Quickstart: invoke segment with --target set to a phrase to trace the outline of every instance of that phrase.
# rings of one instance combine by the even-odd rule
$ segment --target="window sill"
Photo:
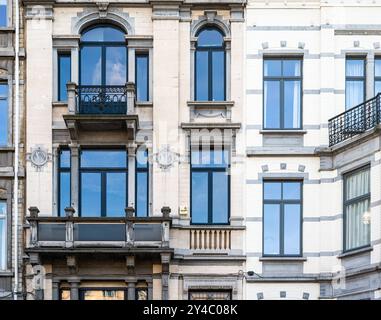
[[[136,101],[136,107],[148,107],[152,108],[153,106],[153,102],[151,101]]]
[[[284,130],[280,130],[276,129],[276,130],[271,129],[265,130],[267,129],[263,129],[258,132],[261,134],[277,134],[294,135],[303,135],[307,133],[307,132],[308,131],[299,129],[295,130],[290,130],[286,129]]]
[[[67,101],[54,101],[52,104],[53,107],[67,107],[68,104]]]
[[[0,270],[0,277],[13,277],[14,275],[15,274],[11,271],[7,270]]]
[[[188,101],[186,105],[200,108],[204,107],[205,108],[227,107],[230,107],[234,106],[234,101]]]
[[[0,28],[0,32],[14,32],[15,30],[15,28],[11,26],[1,26]]]
[[[291,261],[291,262],[295,261],[296,262],[300,262],[307,261],[307,258],[305,257],[289,257],[285,256],[275,257],[269,257],[265,256],[267,257],[261,257],[260,256],[259,261],[280,261],[282,262],[287,261]]]
[[[12,146],[0,146],[0,152],[6,152],[13,151],[16,149]]]
[[[204,225],[197,225],[193,224],[193,225],[186,226],[182,226],[183,229],[221,229],[234,230],[232,229],[239,230],[244,230],[245,228],[244,226],[240,226],[224,225]]]
[[[362,247],[364,248],[357,249],[350,251],[346,251],[337,256],[340,259],[353,256],[354,255],[360,254],[373,251],[373,247],[369,246],[366,247]]]

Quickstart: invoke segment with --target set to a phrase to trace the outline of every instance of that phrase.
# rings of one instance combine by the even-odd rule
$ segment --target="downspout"
[[[20,39],[19,34],[19,14],[20,16],[19,7],[19,0],[16,0],[15,3],[15,109],[14,118],[15,116],[14,125],[14,146],[15,150],[14,159],[14,174],[13,207],[14,235],[14,287],[13,294],[14,300],[18,300],[19,284],[18,245],[19,245],[18,241],[19,215],[18,205],[19,199],[18,192],[19,178],[18,180],[19,170],[19,113],[20,115],[19,106],[19,81],[19,43]]]

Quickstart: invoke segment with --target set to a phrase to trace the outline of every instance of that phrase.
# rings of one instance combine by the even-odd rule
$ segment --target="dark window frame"
[[[229,173],[231,166],[231,149],[225,146],[219,146],[217,148],[211,145],[209,150],[219,149],[219,147],[224,151],[228,151],[228,165],[224,167],[193,167],[191,159],[190,163],[190,211],[191,225],[199,225],[203,226],[214,225],[230,225],[231,205],[231,178]],[[193,172],[208,172],[208,223],[198,223],[192,221],[192,178]],[[227,222],[225,223],[218,222],[218,223],[213,222],[213,172],[226,172],[227,176],[228,200],[228,208]],[[202,151],[202,145],[198,145],[198,151]],[[195,149],[194,145],[190,150],[191,154]],[[189,158],[192,159],[192,153]]]
[[[61,57],[64,57],[69,58],[70,63],[69,66],[70,82],[71,80],[71,70],[72,64],[71,53],[69,52],[58,52],[57,55],[58,78],[57,85],[58,83],[57,96],[57,100],[60,101],[67,101],[67,97],[66,95],[66,99],[62,99],[61,94],[62,94],[61,89],[61,65],[60,61]]]
[[[82,173],[99,173],[101,176],[101,205],[100,209],[101,213],[100,217],[108,217],[107,212],[107,173],[126,173],[126,196],[125,207],[129,206],[128,205],[128,176],[129,172],[128,167],[128,152],[121,148],[81,148],[79,154],[79,172],[78,176],[79,182],[79,217],[83,216],[82,215]],[[83,151],[93,151],[97,152],[108,151],[124,151],[126,155],[126,168],[119,167],[121,168],[94,167],[86,167],[82,168],[81,161],[81,155]]]
[[[150,86],[149,81],[150,83],[149,74],[150,76],[149,63],[149,52],[139,52],[139,51],[135,53],[135,72],[136,92],[136,96],[137,102],[147,102],[151,100],[150,93]],[[138,75],[138,62],[137,64],[138,57],[145,57],[147,60],[147,75],[146,73],[147,79],[147,88],[146,93],[147,99],[145,100],[138,100],[138,96],[137,92],[138,88],[138,83],[137,79]]]
[[[79,85],[90,86],[95,86],[95,87],[99,86],[103,87],[108,86],[113,86],[106,84],[106,48],[111,47],[124,47],[126,51],[126,84],[128,81],[128,47],[126,42],[111,41],[86,41],[81,38],[79,48]],[[96,85],[91,84],[83,84],[82,81],[82,71],[81,73],[82,56],[81,52],[84,47],[101,47],[101,83]],[[110,27],[115,29],[125,34],[124,30],[112,24],[95,24],[83,30],[80,34],[83,34],[93,29],[103,27]]]
[[[361,55],[357,56],[349,55],[345,57],[345,105],[346,110],[353,108],[356,105],[348,106],[346,105],[347,103],[347,95],[346,97],[347,91],[347,81],[356,81],[360,82],[361,80],[363,83],[363,98],[364,102],[366,99],[366,56]],[[347,76],[347,61],[350,60],[361,60],[363,63],[363,75],[361,76]]]
[[[146,213],[145,217],[148,217],[150,213],[149,212],[149,192],[150,188],[149,183],[149,152],[147,148],[146,148],[145,152],[147,153],[147,162],[146,167],[138,167],[137,162],[137,158],[136,156],[135,165],[135,212],[135,216],[139,216],[137,215],[138,209],[138,194],[137,196],[138,187],[137,189],[138,183],[138,178],[137,180],[138,173],[142,172],[143,173],[147,173],[147,204]]]
[[[197,40],[196,45],[194,60],[194,93],[195,101],[200,101],[200,102],[204,101],[208,102],[215,101],[219,101],[221,100],[214,100],[213,97],[213,66],[212,68],[213,62],[213,52],[224,52],[224,86],[223,90],[224,94],[224,98],[222,101],[226,101],[226,96],[227,96],[226,92],[227,88],[226,81],[227,83],[226,74],[227,70],[226,61],[226,46],[224,41],[222,46],[216,47],[218,46],[198,46],[198,42]],[[197,52],[204,51],[208,52],[208,99],[206,100],[199,99],[197,96]],[[222,30],[216,26],[208,26],[198,31],[197,36],[198,37],[200,33],[206,30],[217,30],[223,37],[225,36]]]
[[[303,184],[303,180],[295,179],[296,180],[288,179],[265,179],[262,184],[262,224],[262,253],[264,257],[302,257],[303,253]],[[284,205],[286,204],[300,204],[300,217],[299,254],[284,254]],[[279,204],[280,206],[279,239],[279,254],[266,254],[265,251],[265,204]],[[283,184],[290,182],[298,182],[300,185],[300,199],[296,200],[292,199],[288,200],[283,200]],[[282,199],[265,199],[264,191],[266,183],[281,183],[281,195]]]
[[[362,171],[369,171],[370,180],[371,178],[370,171],[371,167],[369,163],[365,165],[360,167],[356,169],[350,171],[343,174],[343,252],[349,252],[369,247],[371,246],[371,242],[365,245],[348,249],[346,245],[347,235],[346,229],[347,219],[347,206],[356,203],[366,200],[369,200],[369,205],[370,207],[371,195],[371,182],[369,179],[369,184],[370,184],[368,193],[346,201],[347,189],[346,184],[348,177],[353,175]]]
[[[263,130],[301,130],[303,127],[303,57],[299,56],[276,56],[268,57],[264,57],[263,62],[263,72],[262,76],[263,80],[263,89],[264,89],[266,80],[267,81],[279,81],[280,85],[280,123],[280,127],[266,127],[265,110],[265,101],[264,90],[263,91],[263,99],[262,106],[263,104],[262,116]],[[284,125],[284,116],[285,112],[284,107],[284,81],[300,81],[300,112],[299,127],[291,128],[286,128]],[[300,76],[283,76],[283,60],[300,60]],[[281,61],[281,76],[265,76],[265,70],[264,66],[265,62],[269,60],[276,60]]]
[[[61,209],[65,209],[66,208],[61,208],[61,173],[69,173],[70,175],[70,191],[71,189],[72,176],[71,171],[72,162],[71,155],[71,150],[68,148],[63,147],[59,149],[58,166],[58,195],[57,204],[58,212],[57,210],[58,216],[61,216]],[[61,153],[64,151],[69,151],[70,155],[70,164],[68,168],[62,168],[61,165]],[[71,192],[69,192],[69,196],[70,202],[71,204]]]

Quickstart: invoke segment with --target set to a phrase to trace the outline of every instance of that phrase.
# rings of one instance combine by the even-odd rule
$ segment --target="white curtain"
[[[345,214],[346,216],[346,250],[364,246],[370,243],[370,198],[357,201],[346,206]],[[370,191],[370,174],[369,169],[361,171],[350,176],[346,180],[346,200],[350,200],[369,193]]]
[[[6,268],[6,254],[7,250],[6,245],[6,202],[1,200],[0,205],[0,270],[5,270]]]

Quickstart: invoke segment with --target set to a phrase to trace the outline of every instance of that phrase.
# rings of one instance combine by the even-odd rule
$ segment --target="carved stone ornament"
[[[168,145],[164,145],[159,151],[156,156],[156,160],[158,163],[161,169],[167,169],[171,167],[177,160],[178,162],[178,156],[175,152],[171,151],[170,146]]]
[[[32,164],[35,168],[40,169],[45,166],[48,161],[49,161],[51,157],[52,156],[48,154],[47,150],[43,148],[40,146],[32,148],[31,152],[28,156],[28,160],[30,160]]]

